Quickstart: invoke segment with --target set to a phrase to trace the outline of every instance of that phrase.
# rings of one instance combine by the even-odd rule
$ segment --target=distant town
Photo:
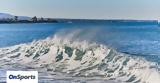
[[[5,23],[9,24],[14,23],[96,23],[112,25],[112,24],[115,25],[132,25],[130,26],[137,25],[160,25],[158,21],[159,20],[122,20],[124,19],[120,20],[122,19],[113,20],[99,19],[64,19],[60,18],[62,19],[58,18],[46,18],[34,16],[33,17],[21,16],[16,16],[9,14],[4,13],[0,13],[0,24],[4,24]]]
[[[35,16],[30,19],[26,20],[28,19],[22,19],[24,20],[20,19],[19,18],[18,16],[14,16],[14,18],[6,18],[0,19],[0,23],[47,23],[45,22],[49,23],[49,22],[53,23],[57,23],[57,20],[50,18],[42,18],[44,17],[38,18]]]

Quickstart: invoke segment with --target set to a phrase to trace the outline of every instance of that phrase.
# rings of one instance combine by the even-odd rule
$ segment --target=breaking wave
[[[74,41],[71,39],[67,37],[63,37],[55,35],[53,38],[49,38],[42,40],[34,41],[31,43],[26,44],[22,44],[10,47],[0,49],[0,67],[3,68],[10,69],[8,68],[15,69],[13,68],[20,69],[26,69],[30,70],[31,69],[35,69],[39,71],[40,72],[48,72],[51,76],[56,74],[58,73],[72,77],[96,77],[103,78],[109,80],[115,80],[120,82],[149,83],[156,83],[160,82],[160,76],[159,65],[153,62],[146,61],[146,60],[140,57],[136,57],[128,55],[129,54],[120,53],[113,49],[106,46],[106,45],[94,43],[91,43],[87,41]]]

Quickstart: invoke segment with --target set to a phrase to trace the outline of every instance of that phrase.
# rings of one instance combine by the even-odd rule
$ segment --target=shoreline
[[[15,24],[28,23],[26,24],[35,23],[90,23],[105,24],[103,23],[110,25],[130,25],[128,26],[134,25],[132,26],[137,25],[155,25],[159,26],[160,24],[158,21],[159,20],[115,20],[117,19],[113,20],[112,19],[106,20],[101,19],[103,20],[95,19],[53,19],[49,20],[39,20],[35,21],[27,20],[20,20],[16,21],[12,20],[14,21],[10,20],[0,20],[0,24]]]
[[[0,24],[30,24],[43,23],[60,23],[58,22],[0,22]]]

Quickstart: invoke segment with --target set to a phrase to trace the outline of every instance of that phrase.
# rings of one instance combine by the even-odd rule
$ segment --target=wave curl
[[[74,41],[67,38],[62,37],[58,36],[55,35],[53,38],[49,38],[42,40],[35,41],[31,43],[18,45],[10,47],[0,49],[0,62],[1,62],[0,66],[3,68],[10,66],[13,67],[13,64],[23,65],[29,69],[39,69],[43,72],[55,72],[64,73],[68,75],[68,76],[77,77],[99,77],[104,78],[110,80],[112,79],[123,82],[146,83],[156,83],[160,82],[160,73],[158,69],[159,66],[155,63],[147,61],[145,59],[138,57],[136,57],[122,53],[120,53],[113,49],[101,44],[92,43],[85,41]]]

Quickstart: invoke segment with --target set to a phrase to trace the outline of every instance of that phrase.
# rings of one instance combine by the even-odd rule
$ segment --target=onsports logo
[[[7,71],[7,83],[38,83],[38,72],[36,71]]]
[[[17,79],[21,80],[26,79],[35,79],[37,77],[34,75],[24,75],[26,76],[22,75],[18,74],[20,75],[11,75],[13,74],[9,75],[9,79]]]

